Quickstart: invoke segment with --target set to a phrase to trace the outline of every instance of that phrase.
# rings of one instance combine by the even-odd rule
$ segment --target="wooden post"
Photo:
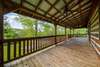
[[[89,43],[91,40],[91,23],[89,21],[88,27],[88,31]]]
[[[74,36],[74,27],[73,29],[73,38]]]
[[[66,38],[66,26],[65,28],[65,40]]]
[[[38,27],[38,23],[36,21],[35,26],[36,33],[35,31],[35,37],[37,37],[38,28],[36,27]],[[36,39],[35,42],[35,49],[38,50],[38,39]]]
[[[100,0],[99,2],[99,6],[98,10],[99,14],[99,41],[100,39]]]
[[[71,37],[71,27],[70,29],[70,39]]]
[[[3,63],[4,65],[3,60],[3,14],[4,13],[0,13],[0,67],[3,67]],[[3,8],[2,11],[3,12]]]
[[[38,23],[36,21],[35,26],[36,33],[35,31],[35,37],[37,37],[38,30],[37,26],[38,28]]]
[[[54,24],[55,28],[55,44],[57,44],[57,26],[58,25]]]
[[[68,40],[68,28],[66,26],[66,37]]]
[[[77,38],[78,36],[78,30],[77,32]]]
[[[67,28],[67,41],[69,37],[69,28]]]

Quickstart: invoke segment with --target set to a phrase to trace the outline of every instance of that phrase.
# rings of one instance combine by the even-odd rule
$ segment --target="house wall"
[[[92,13],[92,16],[90,17],[89,24],[89,33],[90,37],[88,38],[90,38],[90,42],[93,47],[96,51],[99,56],[100,54],[100,5],[98,4],[97,4],[94,9]]]

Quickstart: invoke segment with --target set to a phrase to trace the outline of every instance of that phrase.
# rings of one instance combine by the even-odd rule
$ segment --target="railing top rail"
[[[3,43],[7,42],[18,41],[28,40],[35,39],[40,39],[44,38],[55,37],[55,35],[51,35],[53,36],[42,36],[34,37],[24,38],[20,38],[12,39],[8,39],[0,40],[0,42],[5,42]],[[66,36],[64,35],[56,35],[56,37],[59,36]],[[82,35],[87,35],[85,34],[79,34]],[[72,35],[71,33],[70,35]]]
[[[38,37],[34,37],[26,38],[22,38],[10,39],[4,39],[3,42],[7,42],[16,41],[28,40],[35,39],[40,39],[45,38],[54,37],[56,36],[40,36]],[[58,36],[66,36],[64,35],[55,35]]]

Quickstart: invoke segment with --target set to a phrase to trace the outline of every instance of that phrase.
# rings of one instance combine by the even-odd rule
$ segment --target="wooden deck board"
[[[78,38],[76,39],[74,38],[69,41],[65,41],[63,44],[59,45],[58,46],[48,50],[35,56],[31,57],[31,58],[21,62],[11,67],[100,67],[100,60],[97,55],[93,48],[88,45],[88,41],[86,39],[82,39]]]

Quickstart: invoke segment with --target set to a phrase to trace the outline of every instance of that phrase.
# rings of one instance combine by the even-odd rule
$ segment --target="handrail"
[[[66,38],[66,36],[64,35],[55,35],[57,36],[53,35],[51,36],[43,36],[37,37],[25,38],[11,39],[4,39],[3,41],[1,40],[3,43],[4,57],[4,63],[7,63],[20,58],[28,55],[38,51],[44,49],[48,47],[56,44],[65,40]],[[72,33],[71,35],[73,36]],[[84,35],[83,33],[82,35]],[[68,39],[68,36],[67,37]]]
[[[30,39],[42,39],[43,38],[56,37],[55,36],[39,36],[37,37],[32,37],[26,38],[22,38],[10,39],[4,39],[3,42],[16,41],[17,39],[17,41]],[[57,38],[57,36],[66,36],[64,35],[56,35]]]
[[[12,39],[4,39],[3,42],[4,58],[4,63],[7,63],[20,58],[26,56],[35,52],[46,48],[55,44],[57,44],[55,42],[59,43],[60,42],[65,40],[66,38],[66,36],[64,35],[57,35],[55,36],[46,36],[36,37],[26,38]],[[57,41],[55,41],[56,38]]]

